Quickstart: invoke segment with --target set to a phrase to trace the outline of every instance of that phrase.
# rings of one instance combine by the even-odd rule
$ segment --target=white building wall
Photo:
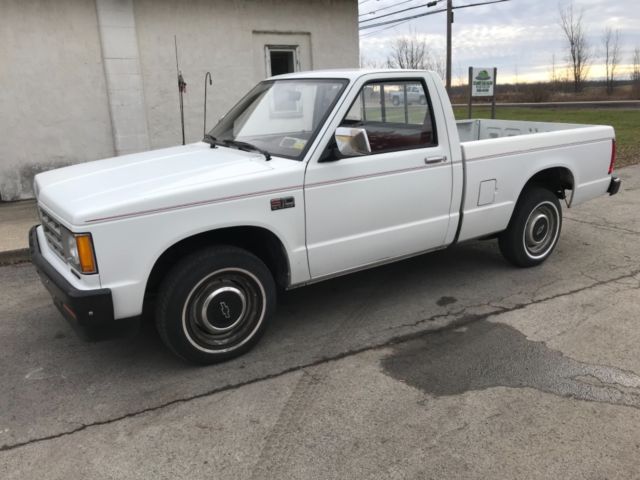
[[[96,0],[96,7],[111,118],[116,155],[138,152],[150,149],[144,100],[143,84],[139,60],[139,52],[136,29],[136,23],[133,10],[133,0]]]
[[[265,77],[264,45],[275,41],[287,44],[301,43],[301,69],[357,67],[359,57],[357,0],[263,0],[259,1],[239,0],[196,0],[176,2],[159,2],[155,0],[135,0],[134,6],[137,23],[151,146],[157,148],[176,144],[181,142],[174,44],[174,34],[178,40],[180,68],[187,83],[187,93],[184,97],[186,140],[190,143],[201,138],[203,131],[203,105],[205,72],[210,71],[213,77],[213,85],[208,88],[207,124],[210,128],[250,88]]]
[[[300,69],[354,67],[358,65],[358,23],[357,0],[194,0],[1,0],[0,31],[0,200],[13,200],[32,196],[31,185],[34,173],[60,166],[181,143],[180,120],[173,35],[178,37],[181,70],[188,85],[184,101],[187,143],[200,139],[203,132],[204,77],[207,70],[213,75],[213,86],[208,88],[208,129],[250,88],[265,76],[264,45],[299,45]]]
[[[2,0],[0,4],[0,199],[11,200],[32,196],[32,178],[38,172],[65,165],[114,156],[114,147],[96,15],[95,2],[86,0],[28,0]]]

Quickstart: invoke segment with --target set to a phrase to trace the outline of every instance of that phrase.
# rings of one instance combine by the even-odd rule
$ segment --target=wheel
[[[420,105],[424,105],[426,104],[426,100],[425,96],[420,96],[419,101]]]
[[[501,252],[506,259],[513,264],[520,267],[530,267],[543,263],[550,255],[558,242],[562,224],[562,212],[559,200],[555,194],[549,190],[538,186],[532,186],[525,190],[518,201],[507,229],[499,237],[499,245]]]
[[[177,355],[189,361],[204,364],[214,363],[235,357],[247,351],[257,343],[274,311],[276,302],[275,283],[269,270],[261,260],[249,252],[239,248],[228,246],[217,246],[201,250],[185,258],[169,271],[159,290],[156,311],[156,325],[163,342]]]
[[[400,104],[400,100],[399,97],[396,96],[392,98],[392,103],[394,106],[398,106]]]

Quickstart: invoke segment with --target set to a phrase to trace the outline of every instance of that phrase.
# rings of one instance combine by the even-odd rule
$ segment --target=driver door
[[[369,265],[430,250],[443,246],[449,223],[452,181],[452,170],[446,142],[440,142],[424,78],[412,80],[368,82],[363,87],[339,126],[366,129],[371,151],[369,155],[344,157],[338,153],[332,136],[328,146],[337,153],[325,155],[309,164],[305,179],[306,231],[308,257],[311,277],[317,278],[357,269]],[[409,104],[408,94],[414,88],[424,95],[425,103]],[[404,101],[397,101],[399,94]]]

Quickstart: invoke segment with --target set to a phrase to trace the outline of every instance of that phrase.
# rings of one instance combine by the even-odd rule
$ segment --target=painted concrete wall
[[[287,44],[301,42],[302,69],[357,67],[359,55],[357,0],[189,0],[170,2],[159,2],[155,0],[136,0],[134,4],[144,84],[151,148],[173,145],[181,142],[174,44],[174,34],[178,40],[180,66],[187,84],[187,93],[184,98],[187,142],[199,140],[203,132],[203,113],[204,79],[207,70],[213,75],[213,86],[208,89],[208,126],[212,127],[223,114],[250,88],[265,77],[264,46],[275,41]]]
[[[121,155],[150,149],[145,108],[143,84],[139,59],[139,52],[136,29],[136,23],[133,10],[133,0],[96,0],[96,7],[110,111],[116,155]]]
[[[13,200],[32,196],[32,178],[35,173],[60,166],[153,148],[179,144],[181,140],[174,46],[174,34],[178,39],[181,69],[188,85],[185,97],[186,142],[199,140],[203,130],[204,73],[209,70],[214,77],[207,108],[209,129],[250,88],[265,76],[264,45],[299,45],[301,69],[356,67],[358,63],[357,0],[55,0],[0,0],[0,200]]]
[[[35,173],[64,165],[113,156],[114,148],[94,1],[83,0],[28,0],[3,0],[0,4],[0,199],[10,200],[32,196],[32,180]]]

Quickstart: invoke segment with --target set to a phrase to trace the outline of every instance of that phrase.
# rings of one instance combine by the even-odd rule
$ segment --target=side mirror
[[[346,156],[359,156],[366,155],[371,153],[371,149],[366,130],[362,128],[338,127],[335,133],[335,138],[338,149],[341,155]]]

